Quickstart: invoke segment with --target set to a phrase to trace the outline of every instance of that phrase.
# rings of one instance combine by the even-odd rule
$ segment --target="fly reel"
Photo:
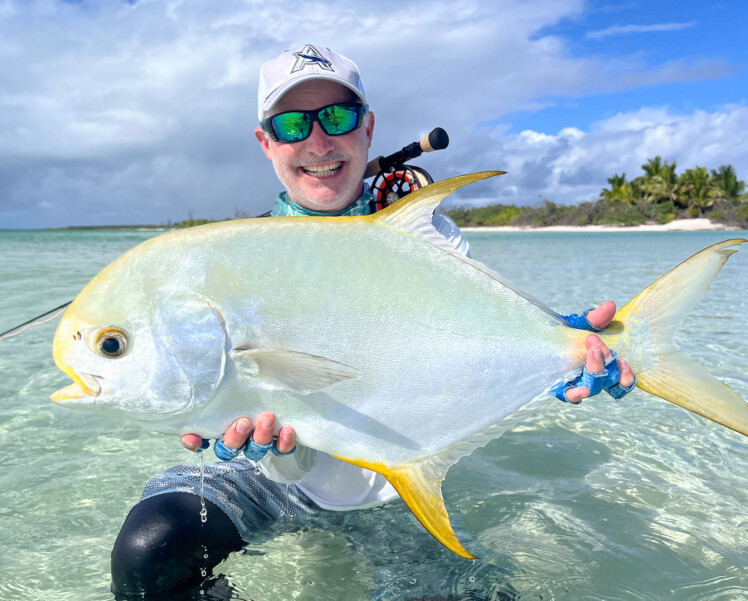
[[[371,184],[371,188],[376,206],[376,210],[378,211],[396,202],[405,196],[433,182],[431,175],[420,167],[405,164],[395,170],[386,172],[380,171],[375,177]]]
[[[434,182],[432,178],[424,169],[405,163],[409,160],[418,157],[424,152],[429,152],[446,148],[449,143],[449,138],[445,130],[441,128],[436,128],[420,141],[412,143],[395,153],[386,157],[378,157],[369,162],[364,178],[375,176],[371,185],[377,212],[413,192]]]

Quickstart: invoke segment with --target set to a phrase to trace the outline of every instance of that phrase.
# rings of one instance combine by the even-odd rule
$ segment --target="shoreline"
[[[466,232],[493,232],[497,233],[540,232],[596,233],[601,232],[654,232],[687,231],[693,232],[706,231],[748,231],[748,228],[733,226],[711,221],[707,218],[689,218],[674,220],[666,224],[648,223],[635,226],[613,225],[557,225],[537,227],[533,226],[461,226],[460,230]],[[159,232],[171,231],[179,228],[161,225],[150,226],[146,225],[128,225],[106,226],[71,226],[54,228],[12,229],[0,228],[0,231],[45,231],[49,232],[64,231],[144,231]]]
[[[595,232],[658,232],[681,231],[740,231],[742,228],[729,226],[719,223],[715,223],[706,218],[696,218],[692,219],[678,219],[665,224],[648,223],[635,226],[596,225],[573,226],[569,225],[560,225],[539,227],[527,226],[466,226],[459,229],[464,232],[504,232],[508,233],[521,232],[568,232],[572,233]]]

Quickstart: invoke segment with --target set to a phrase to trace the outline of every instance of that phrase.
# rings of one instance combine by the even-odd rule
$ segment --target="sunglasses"
[[[315,120],[327,135],[336,136],[347,134],[359,128],[368,109],[368,105],[355,102],[332,104],[321,108],[309,111],[291,111],[280,113],[261,121],[260,125],[263,130],[267,132],[274,141],[284,143],[292,143],[305,140],[310,136]]]

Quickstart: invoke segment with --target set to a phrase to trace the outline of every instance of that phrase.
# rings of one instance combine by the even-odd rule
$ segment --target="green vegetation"
[[[236,207],[233,217],[228,217],[222,220],[195,218],[190,210],[188,218],[189,219],[174,223],[169,222],[168,225],[162,227],[177,229],[185,228],[223,221],[226,221],[249,218],[249,214],[245,211]]]
[[[503,225],[526,226],[571,225],[637,225],[649,222],[666,223],[675,219],[703,217],[728,225],[748,228],[748,196],[745,182],[739,179],[732,165],[724,165],[710,172],[707,168],[698,166],[678,174],[675,161],[669,163],[658,156],[642,165],[643,175],[628,182],[625,173],[608,178],[609,188],[603,188],[598,201],[581,203],[577,205],[558,205],[548,200],[535,207],[519,207],[512,205],[492,205],[473,209],[459,208],[446,212],[460,226],[494,226]]]
[[[50,229],[69,230],[131,230],[135,229],[140,230],[161,230],[180,229],[185,228],[223,221],[248,218],[249,214],[245,211],[237,207],[233,217],[228,217],[222,220],[195,218],[192,211],[189,212],[188,219],[177,222],[173,222],[169,221],[165,224],[157,225],[120,225],[108,226],[104,225],[94,226],[71,226],[63,228],[52,228]]]

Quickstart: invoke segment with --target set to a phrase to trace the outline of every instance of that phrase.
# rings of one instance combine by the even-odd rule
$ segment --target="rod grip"
[[[418,142],[411,143],[399,151],[386,157],[381,155],[369,161],[364,174],[364,179],[371,177],[382,171],[403,163],[411,159],[419,156],[424,152],[430,152],[443,149],[447,147],[449,143],[449,138],[447,133],[444,129],[437,127],[426,136]]]
[[[370,160],[367,165],[366,169],[364,173],[363,179],[367,179],[377,174],[381,169],[379,165],[379,160],[384,158],[381,154],[375,158]]]
[[[447,133],[443,128],[437,127],[420,141],[420,146],[423,152],[430,152],[447,148],[449,143],[449,137]]]

